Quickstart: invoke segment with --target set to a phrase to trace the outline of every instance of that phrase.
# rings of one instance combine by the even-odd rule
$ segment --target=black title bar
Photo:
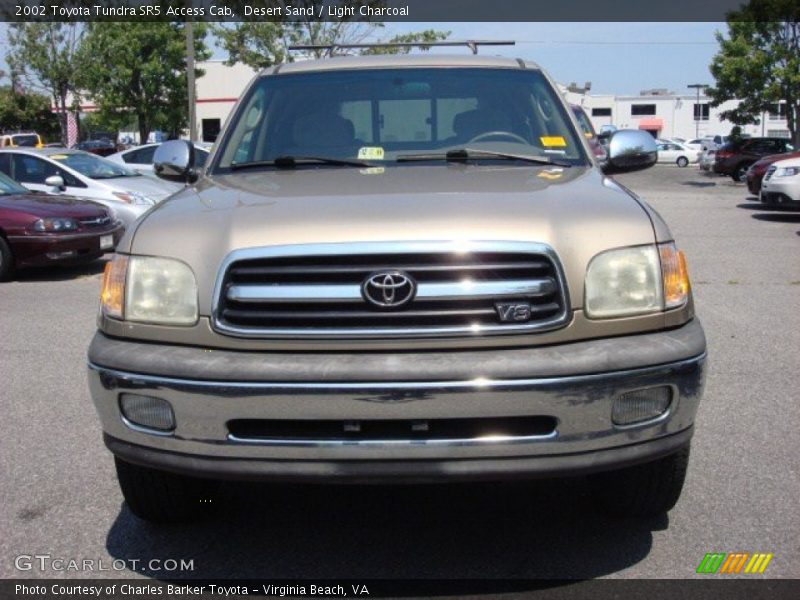
[[[679,22],[724,21],[730,12],[738,10],[745,4],[745,0],[571,0],[564,2],[547,0],[207,0],[4,0],[0,9],[0,20],[15,22],[160,21],[206,21],[210,22],[261,21],[287,22],[312,21],[439,22],[561,22],[577,21],[618,22]]]

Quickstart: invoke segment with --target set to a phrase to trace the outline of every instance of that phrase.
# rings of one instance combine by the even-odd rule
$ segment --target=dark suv
[[[746,178],[746,173],[750,166],[764,156],[774,154],[779,154],[791,151],[794,149],[789,140],[784,138],[759,137],[734,141],[730,141],[719,148],[716,154],[713,170],[717,173],[731,176],[735,181],[744,182]]]

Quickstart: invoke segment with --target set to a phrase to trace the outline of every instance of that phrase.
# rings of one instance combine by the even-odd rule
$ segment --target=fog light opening
[[[653,420],[664,415],[670,407],[672,399],[672,388],[667,385],[627,392],[621,395],[614,401],[612,409],[612,422],[616,425],[624,426],[638,424]]]
[[[173,410],[169,402],[160,398],[128,393],[120,394],[120,409],[123,416],[130,424],[164,433],[170,432],[175,429],[175,419]]]

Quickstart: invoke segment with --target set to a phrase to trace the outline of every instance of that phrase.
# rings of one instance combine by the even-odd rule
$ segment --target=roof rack
[[[487,46],[515,45],[515,41],[511,40],[452,40],[450,41],[418,42],[376,42],[372,43],[312,44],[291,45],[288,49],[292,51],[313,50],[318,50],[329,49],[333,52],[339,49],[356,49],[389,47],[387,48],[440,47],[446,47],[465,46],[469,48],[473,54],[478,54],[478,46]]]

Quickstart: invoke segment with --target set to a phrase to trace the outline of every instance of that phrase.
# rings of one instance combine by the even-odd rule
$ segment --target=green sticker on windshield
[[[384,149],[381,147],[361,147],[358,152],[358,159],[363,160],[384,160]]]

